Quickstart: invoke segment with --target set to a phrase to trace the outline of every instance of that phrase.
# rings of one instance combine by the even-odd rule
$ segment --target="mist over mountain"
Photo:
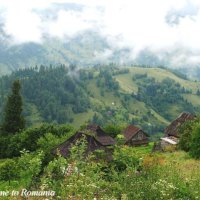
[[[200,3],[196,1],[173,1],[161,2],[157,0],[152,0],[147,2],[143,0],[139,2],[127,0],[124,1],[120,0],[113,4],[111,1],[72,1],[68,0],[62,1],[53,1],[49,0],[42,3],[38,1],[31,1],[27,2],[23,0],[16,2],[6,1],[2,0],[0,4],[0,74],[6,74],[16,69],[38,65],[56,64],[75,64],[81,67],[112,63],[123,65],[165,66],[179,69],[183,72],[193,76],[196,74],[200,65],[200,55],[199,38],[200,32],[199,28],[200,20]]]

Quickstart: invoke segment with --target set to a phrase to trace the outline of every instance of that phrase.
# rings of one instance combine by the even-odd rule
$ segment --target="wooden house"
[[[171,136],[179,138],[179,132],[181,125],[182,125],[186,122],[193,120],[197,119],[195,118],[197,117],[193,114],[186,112],[184,112],[180,114],[174,121],[170,123],[170,125],[166,127],[165,132],[165,137],[169,137]]]
[[[129,125],[123,132],[122,134],[124,135],[125,140],[125,144],[130,146],[134,146],[147,145],[149,142],[149,138],[148,134],[144,132],[144,131],[137,127],[133,125]]]
[[[105,134],[105,133],[99,126],[95,125],[88,125],[86,129],[78,132],[58,146],[52,151],[54,152],[52,153],[57,154],[58,151],[63,157],[67,157],[69,156],[71,147],[76,144],[76,142],[82,138],[85,138],[87,146],[86,147],[86,154],[87,154],[96,150],[103,150],[108,153],[110,152],[110,148],[107,147],[114,145],[115,144],[115,140],[111,137]]]
[[[196,116],[190,113],[184,112],[180,114],[175,120],[170,123],[170,125],[165,128],[165,136],[159,139],[161,140],[159,141],[154,144],[153,151],[165,151],[174,149],[175,150],[179,141],[180,128],[183,124],[189,121],[197,119],[196,118]]]

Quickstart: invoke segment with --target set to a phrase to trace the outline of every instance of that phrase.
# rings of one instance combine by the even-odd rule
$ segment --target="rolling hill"
[[[93,31],[85,31],[78,34],[71,38],[67,37],[60,39],[55,37],[51,38],[46,35],[43,39],[41,43],[30,42],[15,44],[11,44],[9,41],[9,37],[4,34],[0,28],[0,34],[5,36],[0,37],[0,76],[12,73],[14,71],[20,69],[28,68],[31,66],[49,65],[58,66],[61,64],[69,65],[74,64],[82,68],[92,67],[96,65],[107,65],[111,63],[114,63],[121,66],[128,65],[153,66],[167,66],[171,69],[175,69],[179,71],[189,77],[200,81],[199,67],[191,65],[192,66],[182,66],[182,68],[175,66],[170,65],[169,61],[178,53],[174,51],[163,60],[158,58],[154,53],[144,50],[134,58],[132,50],[128,47],[116,47],[114,43],[109,41],[106,37],[101,35],[97,32]]]
[[[8,76],[1,77],[1,103],[0,105],[2,114],[4,104],[12,82],[15,79],[21,79],[22,87],[22,93],[24,100],[24,112],[29,126],[35,126],[43,122],[70,123],[75,126],[79,126],[87,122],[97,123],[103,126],[110,123],[117,124],[119,123],[124,124],[133,123],[139,125],[146,131],[153,134],[154,133],[162,132],[165,126],[167,125],[183,111],[194,112],[199,112],[200,98],[198,92],[200,89],[200,82],[184,79],[180,76],[167,69],[158,68],[125,67],[121,68],[112,65],[92,68],[80,69],[70,69],[63,66],[52,68],[47,67],[42,69],[35,68],[17,71]]]

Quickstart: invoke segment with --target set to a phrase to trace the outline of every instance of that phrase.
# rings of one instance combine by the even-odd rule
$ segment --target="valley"
[[[14,72],[9,76],[5,76],[1,78],[1,109],[2,111],[6,96],[9,92],[9,87],[14,79],[20,79],[22,84],[22,93],[25,104],[25,112],[24,114],[27,119],[28,124],[36,126],[44,122],[69,123],[77,127],[87,123],[95,123],[102,125],[119,123],[126,124],[132,123],[138,125],[151,134],[162,132],[165,126],[172,120],[178,116],[182,111],[195,112],[199,112],[200,98],[197,91],[200,90],[200,82],[184,79],[166,68],[158,68],[103,66],[85,69],[77,68],[72,66],[68,68],[63,65],[59,67],[46,67],[25,69]],[[154,97],[156,94],[156,100]]]

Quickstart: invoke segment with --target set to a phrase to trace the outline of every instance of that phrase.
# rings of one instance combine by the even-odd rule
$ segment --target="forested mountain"
[[[103,125],[111,123],[131,123],[139,125],[145,130],[151,133],[156,133],[163,130],[164,127],[182,111],[198,112],[200,103],[200,83],[188,80],[180,74],[161,68],[151,68],[129,67],[120,68],[113,65],[105,66],[96,66],[92,68],[79,69],[74,65],[67,67],[61,64],[59,67],[45,66],[30,68],[17,71],[8,76],[3,76],[0,80],[0,97],[1,119],[3,118],[2,114],[7,95],[10,91],[11,85],[14,80],[19,79],[22,86],[22,93],[24,101],[24,115],[27,122],[27,126],[36,125],[42,122],[69,123],[79,126],[89,121]]]
[[[94,31],[86,31],[71,38],[66,37],[65,40],[57,38],[51,38],[45,37],[42,43],[38,43],[30,42],[19,44],[10,45],[9,41],[4,35],[2,40],[0,36],[0,76],[4,75],[9,74],[14,71],[20,69],[29,68],[29,66],[42,65],[50,65],[59,66],[61,63],[67,65],[74,64],[79,67],[84,68],[91,67],[95,65],[107,65],[111,63],[114,63],[121,66],[125,65],[139,65],[144,67],[149,66],[169,66],[170,69],[175,69],[183,74],[193,78],[193,79],[200,80],[199,67],[195,65],[190,67],[186,66],[176,69],[176,66],[172,66],[168,61],[172,59],[177,53],[176,51],[172,52],[166,56],[161,60],[153,53],[147,50],[144,50],[135,57],[132,55],[132,51],[129,47],[117,48],[113,47],[113,44],[106,38]],[[4,34],[1,31],[0,29],[0,34]]]
[[[69,64],[75,64],[80,67],[92,66],[96,64],[120,63],[129,63],[129,58],[128,60],[130,50],[122,48],[118,50],[113,50],[112,48],[105,38],[101,36],[97,33],[93,31],[87,31],[70,38],[66,38],[62,40],[58,38],[50,38],[46,37],[42,43],[37,43],[31,42],[20,44],[10,45],[6,42],[4,37],[4,42],[0,40],[0,76],[4,74],[10,73],[15,70],[37,65],[49,65],[51,64],[59,66],[60,63],[68,65]]]

